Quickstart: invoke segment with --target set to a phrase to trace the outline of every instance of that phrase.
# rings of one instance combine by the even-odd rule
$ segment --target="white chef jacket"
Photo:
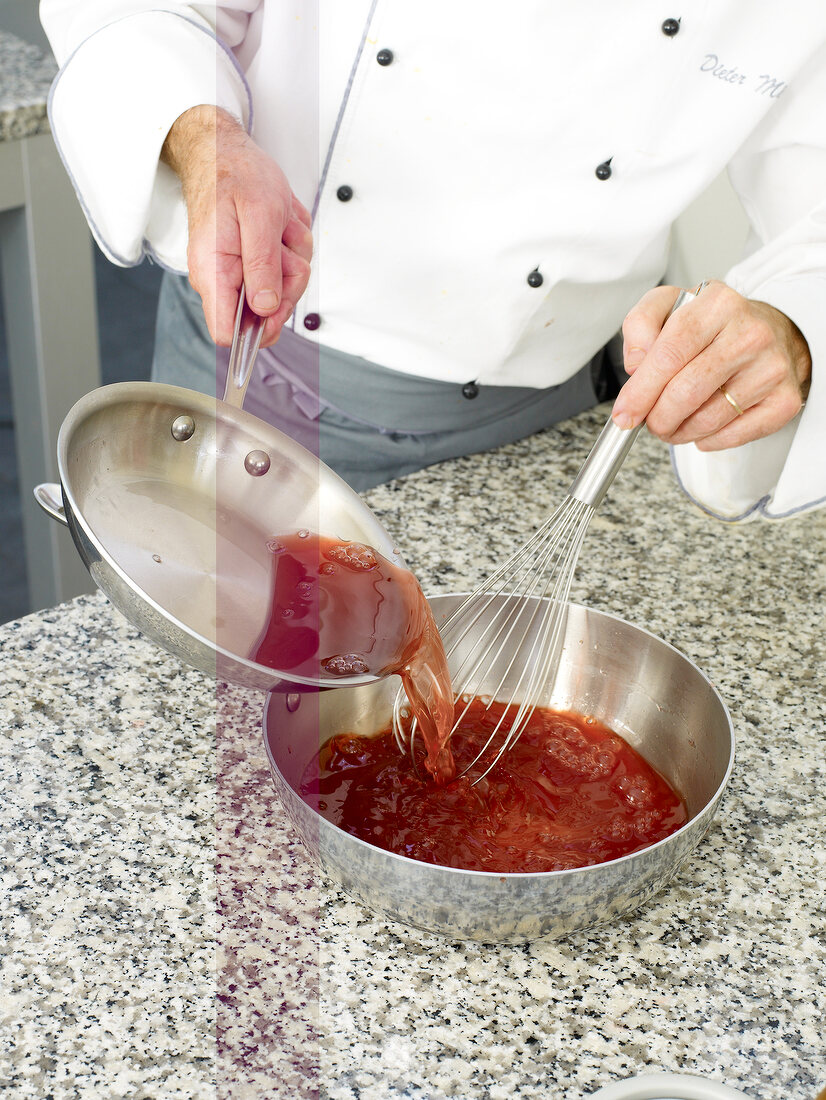
[[[821,0],[699,0],[687,9],[660,0],[522,1],[505,7],[489,0],[232,0],[220,6],[139,0],[41,0],[41,17],[61,67],[49,98],[52,129],[98,244],[114,262],[130,266],[147,254],[173,271],[186,271],[186,218],[177,179],[158,154],[174,119],[193,104],[216,103],[236,115],[283,168],[296,194],[313,213],[315,252],[311,281],[291,323],[301,335],[398,371],[455,382],[545,387],[568,380],[618,330],[628,309],[664,275],[671,223],[726,166],[753,227],[746,255],[725,277],[735,290],[776,306],[795,321],[809,342],[814,365],[808,405],[788,427],[768,439],[708,456],[690,445],[673,449],[676,473],[691,497],[720,518],[781,517],[826,503],[826,4]]]

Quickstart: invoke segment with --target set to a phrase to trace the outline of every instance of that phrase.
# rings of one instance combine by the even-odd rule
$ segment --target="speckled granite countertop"
[[[737,766],[715,825],[672,884],[635,916],[598,932],[514,948],[458,944],[387,923],[354,903],[319,876],[286,821],[269,779],[260,730],[263,698],[212,684],[139,637],[98,595],[1,627],[0,748],[3,952],[0,1003],[0,1080],[8,1100],[87,1097],[187,1098],[324,1097],[333,1100],[580,1098],[609,1081],[656,1069],[702,1074],[738,1087],[755,1100],[811,1100],[826,1083],[823,1005],[826,989],[826,702],[823,689],[826,510],[785,524],[727,527],[705,518],[679,495],[664,447],[643,435],[591,528],[572,598],[626,617],[670,641],[702,666],[729,702],[738,736]],[[427,591],[462,590],[511,551],[563,495],[607,412],[603,409],[490,455],[451,462],[369,492],[368,500],[392,531]]]
[[[50,85],[57,71],[55,60],[51,55],[7,32],[0,30],[0,142],[26,137],[49,130],[46,108]]]

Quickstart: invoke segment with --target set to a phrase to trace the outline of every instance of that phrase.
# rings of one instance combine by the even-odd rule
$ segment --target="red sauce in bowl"
[[[261,664],[332,686],[343,676],[400,674],[427,749],[415,761],[401,752],[390,727],[369,738],[340,733],[328,741],[306,771],[301,793],[306,801],[343,830],[384,849],[432,864],[501,873],[548,871],[598,864],[644,848],[673,833],[688,819],[682,799],[622,738],[590,718],[538,709],[519,739],[479,783],[471,783],[485,763],[462,776],[501,717],[504,705],[473,700],[451,737],[455,716],[446,659],[432,613],[413,574],[387,560],[371,547],[301,531],[271,538],[272,583],[267,621],[249,656]]]
[[[473,786],[470,774],[439,786],[398,747],[390,727],[372,737],[338,734],[327,741],[305,772],[301,790],[304,800],[339,828],[381,848],[425,862],[450,867],[501,873],[550,871],[575,868],[608,861],[639,850],[669,836],[688,820],[683,799],[623,738],[591,718],[538,708],[519,739],[482,780]],[[475,700],[449,742],[459,771],[473,760],[505,707]]]

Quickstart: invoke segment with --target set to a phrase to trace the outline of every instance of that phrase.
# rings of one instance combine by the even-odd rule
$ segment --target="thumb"
[[[241,259],[247,300],[252,310],[260,316],[269,316],[278,311],[282,298],[281,239],[281,225],[274,226],[272,222],[252,220],[241,224]]]

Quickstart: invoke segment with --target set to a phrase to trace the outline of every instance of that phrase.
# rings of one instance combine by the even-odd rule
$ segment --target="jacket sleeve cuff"
[[[672,461],[680,485],[693,501],[709,514],[726,521],[735,522],[758,518],[783,519],[826,505],[826,384],[826,278],[813,275],[773,279],[750,293],[750,297],[766,302],[785,313],[799,328],[808,342],[812,359],[812,376],[810,390],[804,408],[789,424],[771,436],[725,451],[703,453],[692,444],[672,448]]]
[[[171,124],[188,108],[207,102],[224,108],[250,129],[251,103],[248,88],[232,54],[216,39],[209,24],[171,12],[154,11],[128,16],[109,24],[82,42],[58,72],[49,96],[49,118],[55,141],[95,238],[108,259],[122,266],[135,265],[147,254],[167,268],[182,273],[186,271],[187,228],[186,213],[177,176],[158,157]]]

